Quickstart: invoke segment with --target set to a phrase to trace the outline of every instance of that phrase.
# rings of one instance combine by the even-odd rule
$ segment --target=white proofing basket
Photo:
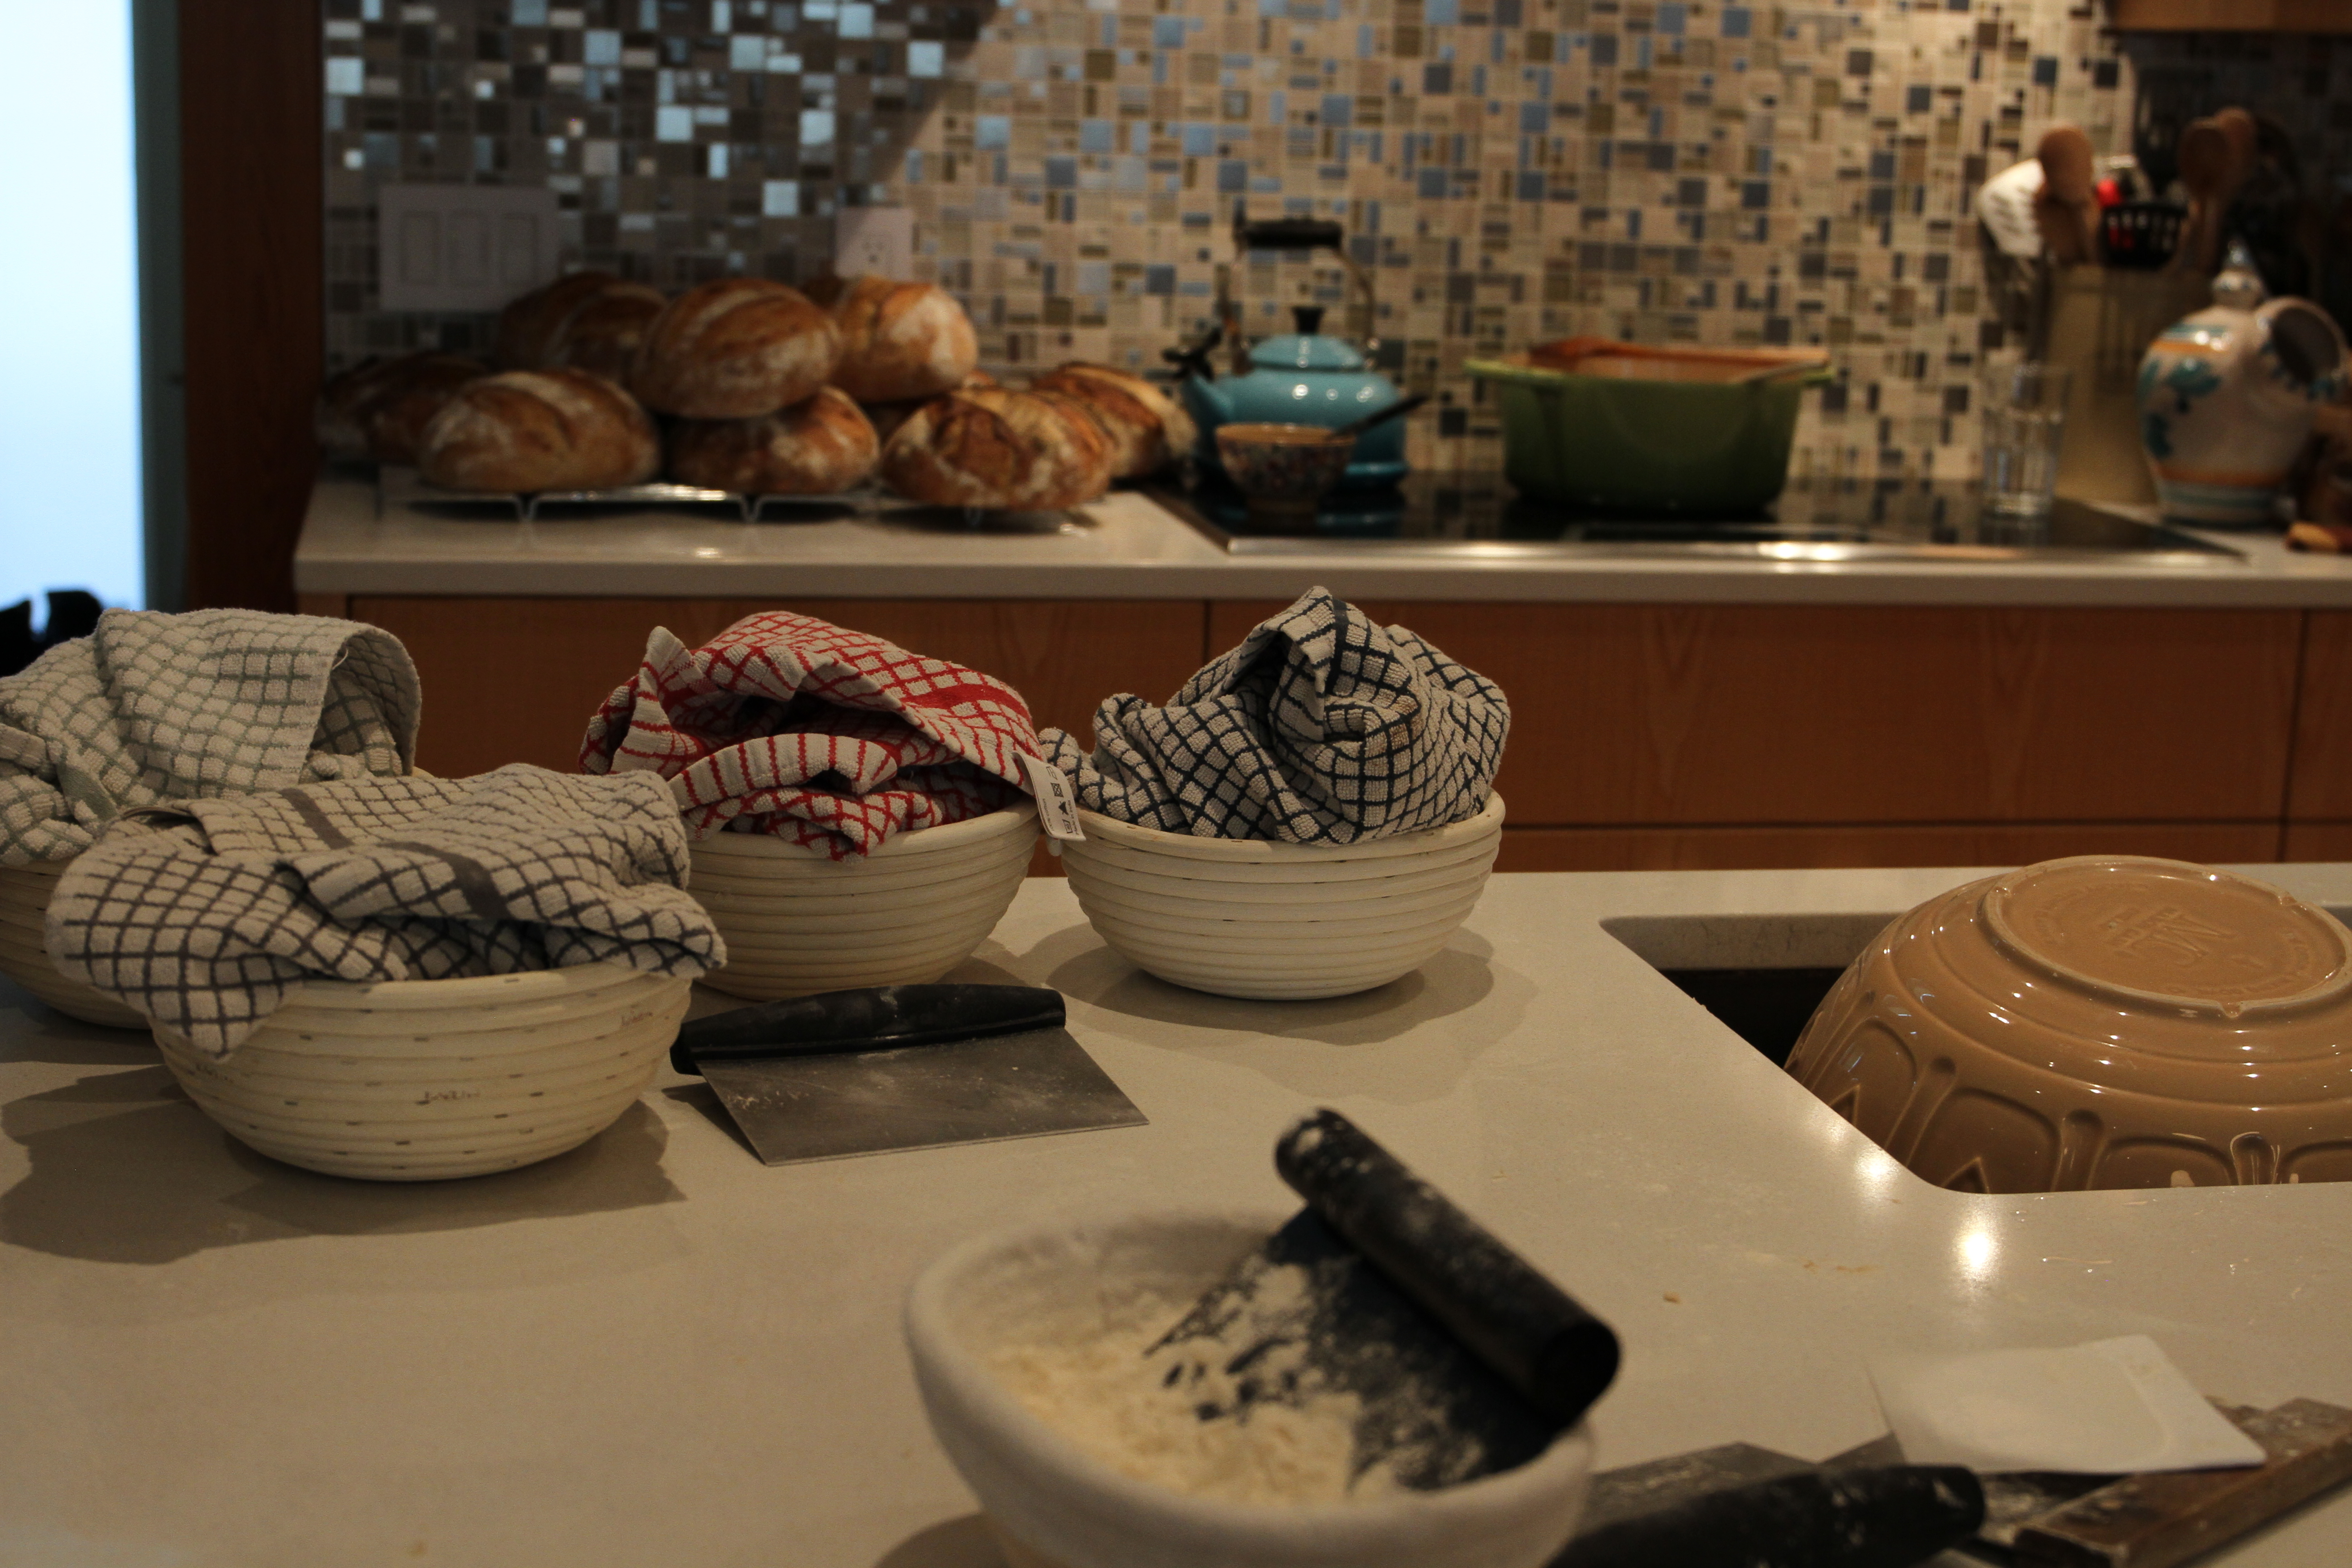
[[[1478,900],[1496,854],[1506,809],[1501,795],[1493,794],[1479,815],[1436,829],[1345,846],[1198,837],[1164,832],[1081,812],[1085,841],[1064,844],[1063,858],[1074,891],[1094,929],[1113,950],[1164,981],[1215,994],[1249,999],[1324,999],[1368,990],[1410,973],[1439,951]]]
[[[1026,875],[1039,826],[1032,805],[1027,801],[984,816],[895,836],[866,858],[835,861],[822,848],[803,847],[763,834],[720,833],[693,844],[689,892],[714,919],[728,948],[728,963],[703,983],[730,994],[758,1000],[785,998],[845,988],[935,982],[966,960],[995,927]]]
[[[44,926],[47,904],[68,859],[0,868],[0,970],[47,1005],[78,1020],[109,1027],[147,1029],[148,1019],[130,1007],[84,984],[63,975],[53,967],[45,947]]]
[[[471,1175],[527,1165],[574,1148],[611,1124],[637,1099],[675,1036],[689,1002],[690,980],[602,963],[503,975],[367,984],[310,982],[297,989],[266,1024],[224,1060],[206,1056],[159,1028],[154,1033],[167,1066],[198,1106],[237,1139],[272,1157],[319,1172],[379,1180],[416,1181]]]

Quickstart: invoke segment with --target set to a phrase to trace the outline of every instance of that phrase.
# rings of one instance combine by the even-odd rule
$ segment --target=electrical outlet
[[[912,278],[913,221],[911,210],[904,207],[855,207],[840,209],[836,216],[835,268],[837,275],[845,279],[867,273],[897,281]]]
[[[474,311],[497,310],[520,293],[552,279],[557,273],[561,242],[556,195],[546,187],[497,187],[449,184],[389,184],[378,193],[379,275],[382,307],[389,310]]]

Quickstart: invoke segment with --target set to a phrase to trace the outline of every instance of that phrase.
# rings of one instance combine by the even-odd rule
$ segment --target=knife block
[[[2142,443],[2137,379],[2147,347],[2168,326],[2212,302],[2210,279],[2169,271],[2138,271],[2086,265],[2053,268],[2044,360],[2074,371],[2056,483],[2056,494],[2090,502],[2155,504],[2154,480]]]

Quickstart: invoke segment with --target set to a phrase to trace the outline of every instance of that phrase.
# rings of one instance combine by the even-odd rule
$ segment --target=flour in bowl
[[[1185,1306],[1163,1300],[1135,1300],[1081,1323],[1074,1319],[1036,1324],[1034,1337],[1000,1345],[990,1357],[991,1369],[1027,1410],[1089,1454],[1129,1477],[1198,1496],[1255,1503],[1328,1503],[1394,1495],[1402,1489],[1391,1469],[1381,1465],[1354,1475],[1355,1427],[1363,1409],[1357,1394],[1317,1384],[1299,1342],[1278,1344],[1236,1373],[1230,1363],[1251,1344],[1246,1322],[1236,1322],[1230,1346],[1197,1339],[1146,1355]],[[1258,1285],[1261,1296],[1307,1291],[1305,1269],[1277,1269]],[[1286,1387],[1283,1399],[1241,1398],[1244,1380]]]

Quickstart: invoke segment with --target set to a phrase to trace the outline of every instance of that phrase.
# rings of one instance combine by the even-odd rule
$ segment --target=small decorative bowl
[[[1956,1190],[2002,1193],[2352,1180],[2352,932],[2324,910],[2258,880],[2186,863],[2145,858],[2083,857],[2044,862],[1953,889],[1903,915],[1870,943],[1824,999],[1788,1060],[1790,1074],[1924,1180]]]
[[[1242,423],[1217,426],[1217,448],[1226,473],[1255,510],[1312,513],[1318,500],[1334,488],[1346,474],[1356,440],[1320,426],[1266,423]]]
[[[1276,1212],[1184,1210],[1046,1219],[967,1239],[929,1266],[910,1289],[904,1326],[919,1388],[936,1438],[980,1501],[1013,1568],[1540,1568],[1571,1534],[1585,1500],[1594,1447],[1582,1423],[1516,1469],[1446,1489],[1356,1500],[1282,1505],[1193,1495],[1126,1475],[1036,1417],[989,1367],[992,1352],[1013,1338],[1034,1338],[1041,1324],[1087,1317],[1111,1331],[1134,1326],[1135,1314],[1155,1304],[1191,1302],[1290,1215]]]

